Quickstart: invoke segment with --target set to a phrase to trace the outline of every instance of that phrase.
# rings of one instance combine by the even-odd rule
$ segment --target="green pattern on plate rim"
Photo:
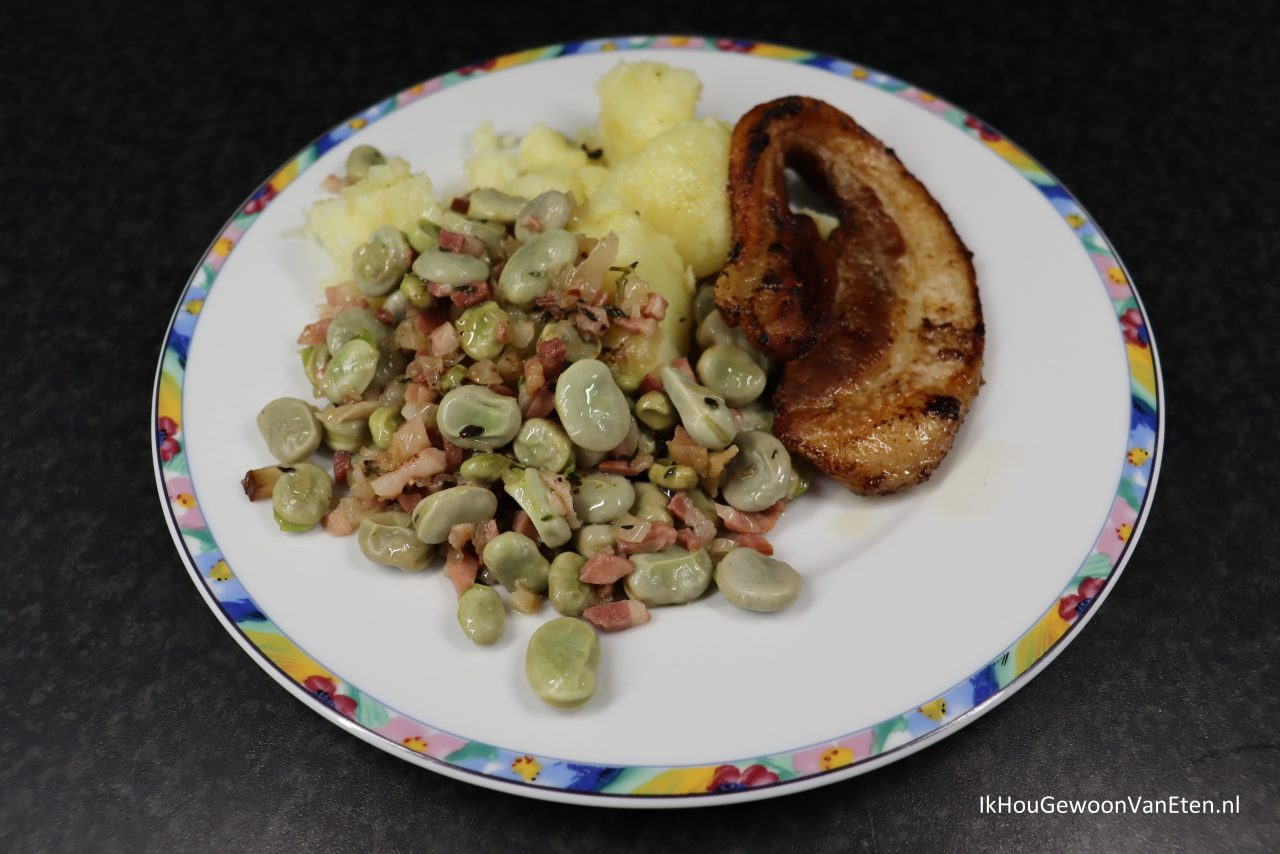
[[[512,54],[444,74],[372,106],[320,137],[263,184],[227,223],[188,282],[168,330],[156,380],[153,447],[164,505],[192,576],[231,627],[320,711],[388,750],[423,763],[500,782],[581,795],[693,797],[781,786],[843,771],[844,777],[892,751],[921,745],[966,722],[1046,657],[1083,619],[1121,567],[1140,526],[1158,467],[1161,419],[1157,361],[1145,314],[1124,270],[1104,237],[1072,196],[1035,161],[986,124],[940,98],[877,71],[831,57],[770,44],[695,37],[653,36],[565,43]],[[699,766],[604,766],[526,754],[474,741],[401,715],[321,665],[290,640],[252,600],[221,555],[195,501],[182,439],[181,399],[188,346],[202,306],[225,260],[271,199],[328,150],[375,121],[423,97],[487,73],[569,55],[638,49],[724,51],[809,65],[904,98],[978,140],[1032,183],[1062,217],[1088,251],[1114,307],[1128,355],[1131,396],[1130,434],[1122,477],[1106,523],[1088,558],[1038,622],[991,663],[930,702],[862,730],[788,752]]]

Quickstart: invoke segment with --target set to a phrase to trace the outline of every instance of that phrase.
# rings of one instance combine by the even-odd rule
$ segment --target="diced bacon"
[[[497,521],[491,518],[480,523],[476,526],[472,536],[472,542],[479,558],[481,564],[483,564],[483,555],[485,546],[498,535],[499,531]]]
[[[333,174],[329,174],[323,179],[321,185],[322,189],[333,194],[339,193],[347,184],[345,179]]]
[[[677,531],[677,541],[682,547],[691,552],[696,551],[706,545],[692,529],[686,528],[682,528]]]
[[[522,534],[536,542],[540,541],[537,531],[529,515],[523,510],[518,510],[513,517],[512,528],[514,532]]]
[[[504,384],[495,384],[489,386],[489,390],[499,395],[507,397],[516,398],[518,394],[517,391]]]
[[[641,311],[643,317],[661,320],[665,318],[669,303],[662,295],[656,292],[650,292],[645,305]]]
[[[601,308],[591,308],[581,305],[579,309],[573,316],[573,322],[581,332],[589,336],[598,338],[608,330],[610,323],[610,318],[607,312]]]
[[[325,318],[305,326],[296,343],[300,345],[309,346],[317,346],[326,344],[327,330],[333,318]]]
[[[453,286],[448,284],[428,281],[427,284],[427,289],[430,294],[438,299],[442,299],[450,297],[453,291]]]
[[[374,503],[372,507],[367,506],[358,498],[351,496],[345,496],[339,500],[335,508],[324,515],[323,520],[323,525],[327,533],[334,536],[348,536],[357,530],[362,519],[379,511],[381,505]]]
[[[505,344],[508,341],[510,332],[509,327],[507,323],[499,322],[495,328],[494,337],[496,342]]]
[[[662,381],[659,377],[651,373],[646,373],[642,379],[639,385],[640,392],[661,391],[664,387]]]
[[[765,537],[758,533],[753,533],[745,532],[743,533],[735,533],[730,538],[739,546],[753,549],[766,556],[771,556],[775,553],[772,546]]]
[[[611,554],[595,554],[582,565],[579,575],[580,580],[589,584],[609,584],[617,581],[627,576],[635,567],[629,559]]]
[[[658,331],[658,321],[652,318],[643,317],[639,318],[617,317],[612,320],[613,325],[633,334],[649,337]]]
[[[453,289],[450,298],[455,306],[466,308],[484,302],[490,298],[490,289],[488,283],[480,281],[458,286]]]
[[[671,367],[685,374],[691,381],[698,382],[693,369],[686,357],[677,357],[671,360]]]
[[[384,308],[379,308],[374,313],[379,322],[392,327],[395,323],[395,317],[388,311]]]
[[[601,472],[633,477],[648,469],[654,462],[652,455],[647,453],[639,453],[631,460],[603,460],[598,467]]]
[[[352,466],[350,451],[335,451],[333,457],[334,478],[335,484],[345,485],[347,481],[347,476]]]
[[[468,542],[472,542],[476,527],[474,523],[458,523],[451,527],[448,537],[448,543],[454,549],[461,550]]]
[[[709,517],[699,508],[695,505],[686,492],[678,490],[668,503],[668,508],[674,516],[682,521],[692,532],[697,544],[696,548],[700,548],[708,544],[715,538],[717,526],[715,520]]]
[[[443,357],[456,353],[460,346],[460,340],[455,327],[450,323],[442,323],[429,334],[430,354]]]
[[[465,242],[465,236],[460,233],[447,230],[441,230],[438,237],[438,245],[441,250],[451,252],[461,252]]]
[[[464,216],[468,214],[470,206],[470,202],[469,195],[462,195],[452,199],[450,205],[451,210]]]
[[[464,449],[451,443],[444,439],[442,443],[445,454],[445,465],[447,471],[456,471],[463,461],[464,457]]]
[[[449,579],[453,585],[456,593],[459,597],[475,583],[479,570],[479,563],[477,558],[462,550],[451,548],[447,555],[444,566],[444,573]]]
[[[556,379],[564,368],[567,360],[567,346],[564,340],[557,337],[553,337],[537,343],[538,360],[541,362],[544,378],[548,380]]]
[[[582,617],[603,633],[620,631],[649,622],[650,616],[646,607],[638,600],[625,600],[592,606],[584,610]]]
[[[368,303],[357,287],[353,282],[345,282],[325,289],[327,305],[341,309],[353,307],[367,307]]]
[[[417,314],[414,318],[414,324],[422,334],[429,336],[437,327],[448,321],[448,313],[447,308],[442,306],[423,313]]]
[[[670,547],[676,543],[678,536],[676,529],[670,525],[655,522],[651,524],[649,532],[642,541],[635,543],[620,539],[616,542],[620,554],[650,554]]]
[[[445,455],[443,451],[433,448],[427,448],[393,471],[380,475],[369,483],[377,496],[388,499],[397,497],[412,481],[425,481],[444,470],[445,466]]]
[[[765,511],[749,513],[721,504],[716,505],[717,514],[729,530],[740,533],[766,533],[774,527],[785,506],[785,501],[780,500]]]
[[[617,583],[599,585],[589,585],[591,588],[591,601],[595,604],[601,604],[611,602],[615,600],[617,592]]]
[[[412,513],[418,504],[425,496],[420,493],[416,493],[402,492],[396,499],[403,512]]]
[[[544,387],[530,400],[529,405],[525,414],[527,418],[542,418],[554,411],[554,398],[552,394],[548,389]]]

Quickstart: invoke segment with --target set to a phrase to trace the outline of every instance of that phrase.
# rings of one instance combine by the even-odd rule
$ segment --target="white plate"
[[[228,224],[188,284],[169,331],[157,379],[155,450],[160,493],[179,549],[205,599],[254,661],[305,702],[368,742],[450,776],[538,798],[629,805],[702,804],[780,794],[852,776],[917,749],[956,729],[1014,691],[1061,650],[1109,589],[1137,538],[1155,481],[1162,432],[1156,357],[1145,318],[1118,260],[1077,203],[1041,168],[984,124],[925,92],[850,63],[768,45],[648,37],[572,44],[518,54],[417,86],[327,133],[258,190]],[[797,502],[770,537],[778,552],[807,578],[797,606],[779,615],[748,615],[716,596],[684,608],[658,610],[644,629],[603,638],[600,690],[586,708],[563,714],[536,701],[523,680],[523,648],[540,619],[513,617],[497,649],[476,649],[456,630],[453,587],[434,570],[411,576],[373,566],[360,556],[353,539],[281,535],[264,506],[246,501],[238,481],[246,469],[269,463],[253,418],[268,399],[309,394],[292,340],[310,319],[329,264],[319,246],[290,235],[357,140],[402,156],[432,176],[439,194],[461,185],[468,133],[488,119],[502,132],[523,133],[534,121],[569,131],[591,123],[596,105],[591,84],[619,61],[619,48],[628,60],[656,59],[695,70],[704,83],[700,114],[734,120],[753,105],[788,93],[820,97],[846,112],[887,143],[941,203],[974,255],[987,328],[985,383],[950,455],[930,483],[890,498],[858,499],[828,480]]]

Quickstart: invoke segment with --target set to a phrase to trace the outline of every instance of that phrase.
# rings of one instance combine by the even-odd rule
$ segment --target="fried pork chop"
[[[735,127],[730,150],[729,184],[735,245],[730,260],[715,286],[716,305],[728,323],[740,326],[761,352],[787,361],[775,398],[775,432],[787,448],[860,494],[888,494],[927,480],[948,452],[980,385],[985,332],[971,256],[937,202],[889,149],[842,112],[815,98],[787,97],[754,107]],[[790,167],[836,206],[841,224],[823,242],[807,216],[790,211],[784,175]]]

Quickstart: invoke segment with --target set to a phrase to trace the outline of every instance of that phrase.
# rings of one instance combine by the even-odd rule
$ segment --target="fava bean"
[[[767,371],[771,370],[772,362],[768,358],[754,349],[746,335],[739,327],[730,327],[717,310],[713,310],[700,321],[694,336],[699,347],[705,350],[718,344],[730,344],[738,347],[748,354],[760,367]]]
[[[326,347],[316,346],[308,346],[302,350],[300,354],[305,374],[312,387],[313,397],[319,397],[323,395],[321,390],[323,373],[331,357]]]
[[[506,194],[494,189],[486,189],[474,190],[469,196],[468,217],[495,222],[510,223],[514,222],[528,200]]]
[[[287,467],[280,467],[281,474],[272,489],[273,509],[277,522],[283,531],[298,532],[308,530],[316,525],[327,510],[332,497],[333,482],[325,471],[310,463],[301,462]]]
[[[746,405],[739,409],[741,426],[740,432],[755,430],[772,431],[775,418],[773,410],[757,401]]]
[[[702,549],[692,553],[676,545],[655,553],[631,555],[635,569],[626,577],[624,585],[628,595],[650,607],[687,603],[701,596],[711,582],[714,566],[708,553]]]
[[[664,432],[673,427],[677,420],[676,412],[669,397],[661,391],[654,390],[644,393],[637,401],[635,407],[635,417],[642,423],[651,429],[658,432]]]
[[[454,365],[447,370],[440,378],[440,392],[447,392],[464,384],[466,376],[467,370],[463,365]]]
[[[378,401],[362,401],[357,403],[340,406],[330,406],[316,415],[323,431],[325,443],[334,451],[357,451],[370,441],[368,418],[379,406]]]
[[[459,474],[466,480],[481,483],[491,483],[499,480],[504,472],[511,468],[513,462],[508,458],[496,453],[482,453],[471,456],[462,463],[459,469]]]
[[[528,468],[522,470],[510,469],[503,474],[504,489],[528,515],[542,542],[550,548],[556,548],[569,541],[573,534],[567,520],[551,511],[549,490],[538,469]]]
[[[416,572],[426,568],[434,555],[434,548],[422,542],[410,526],[411,517],[407,512],[378,512],[361,520],[357,536],[358,545],[365,557],[377,564],[395,567],[407,572]]]
[[[267,404],[257,416],[257,426],[267,445],[270,453],[279,461],[287,464],[305,460],[318,448],[322,437],[322,429],[310,404],[295,398],[280,398]]]
[[[597,554],[613,552],[615,544],[612,526],[607,524],[586,524],[579,528],[575,537],[575,550],[582,555],[585,559],[589,559]]]
[[[579,250],[577,237],[566,230],[558,228],[546,231],[515,251],[504,266],[498,282],[499,293],[507,302],[526,308],[546,292],[559,271],[576,260]]]
[[[438,544],[447,541],[452,526],[463,523],[478,523],[494,517],[497,509],[497,497],[487,488],[471,485],[460,485],[432,493],[420,501],[413,510],[412,523],[418,537],[423,543]]]
[[[386,164],[386,157],[375,147],[368,145],[358,145],[351,150],[346,158],[345,167],[346,175],[350,183],[363,180],[372,166]]]
[[[436,305],[436,298],[428,291],[424,282],[415,273],[409,273],[401,280],[400,291],[405,297],[409,305],[420,311],[424,311]]]
[[[603,363],[593,359],[584,359],[569,366],[556,381],[555,406],[565,430],[574,443],[590,450],[605,452],[613,449],[626,437],[632,422],[626,398]]]
[[[467,449],[488,451],[503,447],[516,436],[522,421],[517,399],[500,395],[483,386],[466,385],[451,390],[441,399],[435,420],[443,436],[454,444]]]
[[[739,547],[736,541],[730,538],[724,537],[716,537],[706,548],[714,563],[718,565],[723,558],[735,549]]]
[[[562,709],[574,709],[586,703],[595,692],[600,650],[599,640],[594,629],[587,622],[574,617],[562,616],[549,621],[535,631],[527,647],[525,665],[527,679],[535,695],[551,706]]]
[[[322,385],[325,396],[334,403],[357,399],[372,383],[377,372],[381,354],[378,348],[363,339],[357,338],[346,343],[335,355],[326,368]]]
[[[651,482],[638,481],[633,484],[636,497],[629,512],[640,519],[651,523],[671,525],[673,521],[672,515],[667,508],[670,500],[663,490]]]
[[[369,239],[355,250],[352,257],[352,272],[355,283],[361,292],[370,296],[382,296],[398,286],[409,268],[412,256],[412,250],[405,236],[397,229],[391,226],[384,226],[377,229]]]
[[[791,473],[785,498],[789,501],[807,492],[811,485],[812,473],[807,467],[793,460]]]
[[[353,307],[343,310],[331,320],[326,333],[326,345],[330,354],[335,357],[344,345],[353,340],[362,339],[375,347],[381,347],[389,337],[390,330],[378,320],[374,312],[366,308]]]
[[[396,408],[388,406],[381,406],[369,416],[368,423],[371,437],[375,446],[381,449],[389,447],[392,436],[403,420]]]
[[[408,301],[404,293],[401,289],[397,288],[390,293],[383,301],[382,308],[391,315],[394,322],[398,323],[406,317]]]
[[[725,344],[716,344],[705,350],[697,362],[697,374],[703,384],[721,396],[731,407],[741,407],[754,401],[763,393],[767,380],[766,373],[751,357],[748,353],[733,345]]]
[[[573,490],[573,501],[575,513],[583,522],[592,524],[611,523],[629,510],[636,500],[636,491],[631,481],[625,477],[619,475],[603,473],[595,473],[584,476]]]
[[[505,613],[501,595],[491,587],[481,584],[474,584],[459,597],[457,608],[457,620],[464,634],[473,642],[479,645],[489,645],[497,642],[502,636],[505,625]]]
[[[648,477],[650,482],[658,486],[673,490],[686,490],[695,487],[699,482],[699,477],[696,471],[691,466],[674,464],[666,461],[662,462],[656,462],[648,469]]]
[[[774,612],[788,608],[798,597],[803,587],[803,579],[789,564],[762,554],[751,548],[740,547],[732,550],[721,559],[715,571],[715,580],[720,591],[729,602],[746,610],[760,612]]]
[[[413,263],[413,273],[423,281],[453,286],[489,280],[489,266],[484,260],[465,254],[431,249],[421,253]]]
[[[721,490],[726,503],[743,512],[759,512],[767,509],[787,494],[790,485],[792,470],[790,456],[780,441],[771,434],[763,431],[751,431],[739,434],[735,441],[740,451],[727,465],[721,479]]]
[[[486,544],[483,554],[485,567],[511,592],[521,588],[536,592],[546,591],[548,582],[548,562],[541,554],[536,543],[528,537],[515,531],[507,531],[496,536]]]
[[[484,243],[489,252],[496,252],[501,246],[507,235],[505,228],[470,219],[450,210],[435,208],[427,213],[429,220],[441,228],[453,232],[472,236]]]
[[[510,320],[507,314],[496,301],[489,300],[467,308],[454,323],[457,329],[462,349],[475,360],[497,358],[502,352],[505,343],[498,338],[506,337],[499,332],[509,328]]]
[[[512,448],[517,460],[523,465],[555,472],[563,471],[574,458],[572,443],[562,429],[553,422],[538,418],[525,420],[513,444]]]
[[[416,226],[410,230],[406,236],[413,249],[420,254],[438,248],[439,228],[425,219],[420,219]]]
[[[592,604],[594,599],[594,592],[591,586],[581,581],[579,575],[582,565],[586,562],[584,557],[572,551],[566,551],[557,555],[550,565],[548,572],[548,597],[553,608],[560,614],[573,617],[580,616],[583,610]]]
[[[732,443],[737,431],[733,416],[724,399],[707,388],[694,382],[684,373],[668,366],[661,369],[661,377],[667,394],[676,408],[685,429],[694,441],[711,450],[722,450]]]
[[[521,209],[516,218],[514,232],[517,239],[527,242],[535,238],[538,234],[555,229],[562,229],[567,223],[574,207],[572,200],[568,195],[560,191],[550,190],[539,195],[530,201]]]

